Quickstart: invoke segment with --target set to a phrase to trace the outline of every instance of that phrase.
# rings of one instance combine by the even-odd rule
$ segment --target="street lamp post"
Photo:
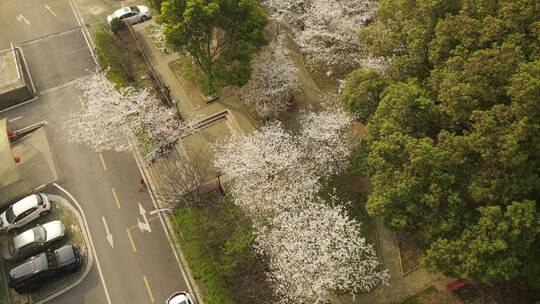
[[[168,212],[172,214],[172,210],[169,208],[161,208],[163,209],[158,209],[150,211],[151,216],[152,215],[156,214],[160,212]]]

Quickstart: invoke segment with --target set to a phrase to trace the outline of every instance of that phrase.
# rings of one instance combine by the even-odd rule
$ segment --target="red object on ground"
[[[15,134],[15,132],[13,130],[9,129],[8,128],[7,133],[8,137],[10,138],[14,136]]]
[[[288,108],[292,108],[296,107],[297,103],[295,99],[294,100],[294,96],[292,96],[289,100],[286,105],[287,105]]]
[[[20,160],[20,156],[15,156],[14,159],[15,162],[18,163],[19,163],[21,159]]]
[[[447,284],[446,286],[449,291],[453,291],[457,290],[461,288],[465,285],[465,280],[461,279],[457,279],[457,280],[452,281]]]
[[[145,184],[144,178],[141,178],[139,182],[141,186],[144,186]]]

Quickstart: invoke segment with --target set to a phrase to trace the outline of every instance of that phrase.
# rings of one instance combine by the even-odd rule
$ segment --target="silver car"
[[[145,6],[141,5],[137,6],[124,7],[115,11],[115,12],[107,17],[107,22],[110,24],[115,17],[123,21],[128,22],[132,24],[140,22],[145,21],[151,18],[151,13],[149,8]]]
[[[0,214],[0,231],[8,232],[21,227],[42,216],[50,212],[51,204],[46,194],[42,193],[30,195],[8,207],[7,210]]]
[[[24,258],[42,250],[52,243],[63,238],[65,234],[65,227],[58,219],[47,223],[43,225],[39,225],[20,234],[3,243],[2,248],[2,256],[7,260],[12,261]]]

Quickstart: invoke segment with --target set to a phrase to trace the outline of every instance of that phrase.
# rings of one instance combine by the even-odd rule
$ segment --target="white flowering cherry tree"
[[[173,111],[161,105],[159,100],[147,90],[136,90],[132,88],[128,88],[117,91],[103,73],[94,73],[80,80],[77,84],[83,91],[83,96],[86,101],[84,107],[81,111],[71,114],[66,121],[64,126],[68,132],[68,140],[72,142],[89,144],[95,151],[112,150],[121,152],[130,150],[128,137],[137,134],[138,139],[142,136],[147,142],[143,157],[149,162],[161,156],[164,151],[184,135],[195,130],[195,121],[183,121],[178,118]]]
[[[235,204],[241,207],[252,220],[257,240],[257,250],[269,257],[270,267],[269,277],[283,303],[304,303],[317,300],[336,290],[356,292],[369,290],[381,281],[386,281],[387,273],[381,270],[373,248],[361,237],[359,225],[350,219],[337,204],[326,204],[318,195],[323,179],[340,171],[347,163],[348,152],[346,138],[346,130],[352,120],[340,110],[318,112],[302,111],[300,117],[300,133],[290,134],[278,122],[272,122],[246,137],[233,137],[216,147],[216,167],[232,179],[231,190]]]
[[[380,264],[374,249],[361,235],[358,223],[354,222],[343,212],[342,208],[329,206],[319,198],[314,197],[293,210],[281,213],[273,219],[272,229],[267,229],[257,234],[256,242],[258,251],[269,257],[269,277],[276,291],[283,303],[297,303],[314,302],[321,299],[337,290],[356,293],[369,291],[382,281],[386,281],[388,276],[386,271],[380,269]]]
[[[359,55],[360,46],[356,34],[358,29],[365,24],[373,17],[377,1],[371,0],[300,0],[296,1],[284,0],[264,0],[263,4],[270,10],[272,18],[281,23],[286,24],[293,34],[297,43],[307,57],[308,63],[311,67],[322,65],[330,69],[335,68],[348,68],[355,67],[360,64],[361,59]]]
[[[289,55],[289,52],[285,45],[285,37],[279,34],[259,55],[253,62],[253,72],[250,80],[240,91],[241,100],[245,103],[254,105],[256,109],[261,116],[276,116],[286,109],[286,101],[296,92],[300,90],[300,83],[298,77],[299,72],[293,61]]]

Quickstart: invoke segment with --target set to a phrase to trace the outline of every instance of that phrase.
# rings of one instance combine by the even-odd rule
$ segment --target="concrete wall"
[[[33,97],[31,91],[28,87],[24,86],[5,92],[0,95],[0,109],[4,109],[14,105],[25,101]]]
[[[30,99],[34,96],[32,90],[30,87],[30,75],[27,75],[26,70],[27,70],[23,65],[22,55],[18,50],[16,51],[17,57],[17,64],[22,76],[19,80],[8,85],[0,88],[0,109],[4,109],[25,101]]]

